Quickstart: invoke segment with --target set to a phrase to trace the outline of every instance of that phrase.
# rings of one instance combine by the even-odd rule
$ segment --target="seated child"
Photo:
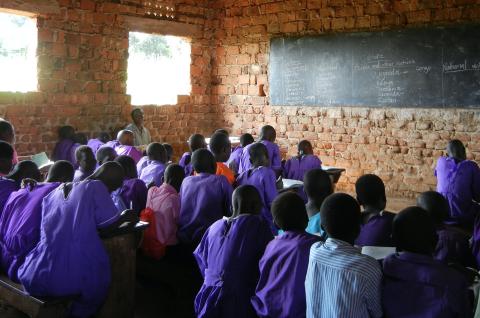
[[[333,186],[330,178],[328,174],[320,168],[316,169],[313,169],[307,172],[304,177],[304,190],[308,197],[308,201],[306,205],[306,209],[309,219],[306,231],[311,234],[316,234],[322,237],[325,235],[321,225],[320,209],[323,202],[327,197],[333,193]]]
[[[306,233],[305,229],[308,219],[307,214],[303,200],[297,194],[288,192],[278,196],[273,202],[272,207],[273,218],[276,225],[285,232],[269,243],[260,262],[260,276],[256,290],[256,294],[252,299],[252,304],[259,317],[306,317],[305,282],[311,245],[320,240],[320,237]]]
[[[13,155],[13,165],[17,164],[18,160],[17,153],[14,147],[15,141],[15,133],[13,125],[9,122],[0,118],[0,141],[3,141],[8,143],[12,146],[14,154]],[[0,173],[0,178],[2,175],[0,171]]]
[[[113,148],[109,147],[103,147],[99,148],[96,154],[97,165],[98,167],[102,165],[107,162],[113,161],[117,156],[116,152]]]
[[[287,179],[292,179],[302,181],[304,178],[305,173],[312,169],[321,168],[321,162],[319,158],[313,154],[313,149],[311,143],[307,140],[302,140],[298,145],[298,155],[286,161],[283,171],[283,177]]]
[[[132,157],[137,164],[144,154],[134,146],[134,135],[132,131],[126,130],[122,130],[118,133],[117,137],[119,144],[114,148],[118,156],[122,155],[126,155]]]
[[[165,169],[164,182],[159,188],[155,186],[149,189],[146,208],[141,214],[141,220],[148,222],[152,225],[146,229],[142,243],[141,249],[145,255],[155,259],[161,259],[166,253],[168,246],[172,246],[177,244],[177,224],[179,219],[180,209],[180,200],[179,191],[184,178],[184,171],[182,167],[176,164],[171,164]]]
[[[81,145],[75,142],[74,137],[75,139],[75,129],[71,126],[61,126],[58,132],[59,140],[55,147],[52,155],[53,161],[64,160],[69,161],[77,169],[75,154],[76,149]]]
[[[173,148],[170,144],[166,143],[161,144],[163,145],[167,153],[167,164],[173,163],[172,162],[173,152]]]
[[[477,202],[480,202],[480,170],[478,166],[475,162],[466,159],[466,151],[463,143],[459,140],[453,140],[448,143],[447,150],[447,157],[439,157],[435,171],[437,179],[437,192],[441,193],[448,201],[450,206],[450,213],[448,223],[458,225],[470,230],[472,229],[475,217],[480,211],[479,206]]]
[[[55,298],[65,296],[78,295],[70,309],[70,316],[79,317],[89,317],[95,313],[106,298],[111,279],[109,259],[98,233],[98,229],[106,232],[116,228],[123,223],[130,221],[134,222],[138,219],[133,211],[127,211],[122,215],[118,213],[110,197],[109,193],[120,187],[124,177],[123,169],[118,163],[108,162],[83,182],[75,183],[66,183],[54,190],[43,200],[40,241],[27,256],[24,263],[18,270],[18,276],[25,289],[29,294],[40,297],[51,297]]]
[[[273,223],[272,216],[270,211],[271,205],[277,194],[275,172],[270,167],[270,161],[268,155],[268,149],[263,143],[255,143],[245,149],[249,149],[249,158],[251,161],[252,168],[240,174],[237,179],[238,185],[254,185],[259,192],[263,203],[262,215],[270,225],[275,235],[277,233],[277,229]]]
[[[75,152],[76,159],[76,163],[79,168],[75,172],[73,182],[77,182],[82,181],[89,176],[95,171],[97,163],[93,152],[91,148],[87,146],[83,145],[77,148]]]
[[[197,246],[208,227],[216,221],[220,219],[224,216],[230,216],[232,187],[224,176],[215,174],[216,170],[216,164],[215,159],[209,150],[205,149],[197,149],[192,156],[192,164],[197,175],[186,177],[182,184],[180,192],[181,204],[180,214],[177,237],[182,244],[193,248]]]
[[[242,156],[243,150],[245,147],[254,142],[254,137],[250,134],[246,133],[240,136],[240,145],[235,148],[232,152],[227,162],[228,167],[235,173],[233,174],[238,174],[239,169],[240,165],[240,161]]]
[[[192,175],[194,171],[193,170],[191,159],[193,152],[199,149],[203,149],[207,148],[207,146],[204,135],[198,134],[194,134],[192,135],[191,135],[188,141],[190,152],[185,152],[182,156],[179,162],[179,165],[183,167],[185,171],[185,176],[187,177]]]
[[[440,193],[433,191],[429,191],[421,194],[417,199],[417,206],[425,209],[434,222],[438,239],[434,254],[434,258],[438,260],[443,261],[447,264],[452,263],[456,263],[468,267],[477,267],[471,250],[469,241],[470,237],[460,230],[444,224],[448,217],[449,213],[449,207],[448,202]]]
[[[74,140],[77,144],[82,145],[87,145],[88,141],[86,134],[82,133],[76,133],[74,136]]]
[[[218,129],[214,131],[214,134],[219,133],[221,133],[227,136],[228,137],[229,137],[229,133],[226,129],[220,128],[222,129]]]
[[[359,178],[355,185],[356,192],[358,201],[363,208],[362,217],[362,225],[360,233],[355,242],[355,245],[360,246],[394,246],[391,237],[392,225],[394,214],[384,210],[386,206],[386,200],[385,187],[383,181],[377,176],[370,173]]]
[[[167,154],[165,149],[162,144],[154,142],[148,145],[147,149],[148,163],[142,170],[139,178],[147,185],[153,184],[158,187],[163,183],[163,177],[165,169],[165,165],[167,161]]]
[[[94,153],[95,154],[96,154],[99,148],[109,141],[110,141],[110,137],[108,133],[106,132],[101,132],[98,136],[97,138],[92,139],[88,140],[88,141],[87,145],[91,148]]]
[[[273,238],[268,224],[260,215],[262,203],[257,190],[252,186],[241,186],[234,191],[233,198],[233,213],[232,217],[218,220],[209,227],[194,254],[197,260],[204,282],[195,300],[195,312],[198,317],[218,317],[241,318],[256,317],[255,313],[250,300],[255,293],[255,287],[259,277],[258,266],[260,258],[263,254],[268,243]]]
[[[399,253],[393,254],[383,260],[383,268],[384,276],[382,293],[383,305],[386,317],[471,317],[472,313],[469,302],[468,284],[463,275],[440,261],[436,260],[432,257],[437,241],[434,223],[426,211],[418,207],[409,207],[400,212],[393,220],[393,239]]]
[[[50,167],[46,183],[38,183],[32,187],[28,186],[11,194],[6,204],[0,217],[0,249],[1,253],[0,262],[2,268],[14,282],[18,282],[17,270],[23,264],[26,255],[33,249],[40,239],[40,229],[42,202],[43,199],[63,182],[70,182],[73,180],[74,170],[73,166],[67,161],[60,160],[56,162]]]
[[[235,180],[235,177],[232,171],[226,166],[224,162],[226,162],[230,156],[231,152],[231,143],[227,135],[220,133],[215,133],[210,140],[210,149],[213,154],[215,158],[217,167],[216,172],[217,175],[224,175],[227,179],[230,184],[233,184]]]
[[[261,128],[260,135],[260,142],[266,146],[270,163],[269,165],[279,176],[281,171],[281,162],[280,151],[278,145],[274,143],[276,138],[276,132],[274,128],[270,125],[266,125]],[[249,148],[254,144],[251,144],[246,147],[243,150],[238,173],[241,173],[250,169],[252,165],[250,159]]]
[[[122,187],[118,190],[117,190],[120,197],[124,203],[125,207],[129,208],[133,210],[139,214],[145,208],[146,204],[148,191],[146,186],[144,182],[138,178],[135,162],[131,157],[127,156],[120,156],[115,159],[115,162],[119,163],[124,169],[125,177]]]
[[[0,214],[11,193],[19,189],[15,181],[6,178],[5,176],[9,174],[13,167],[13,153],[14,155],[13,147],[8,143],[4,141],[0,141]]]
[[[361,254],[359,249],[353,246],[354,242],[360,231],[361,212],[360,207],[354,198],[346,194],[336,193],[326,198],[321,208],[321,217],[322,225],[329,238],[324,242],[314,243],[310,251],[309,262],[305,284],[307,312],[307,317],[347,317],[351,318],[382,317],[381,295],[381,286],[382,274],[379,263],[372,257]]]

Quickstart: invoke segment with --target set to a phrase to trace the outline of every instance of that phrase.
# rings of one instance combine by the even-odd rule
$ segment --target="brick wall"
[[[442,110],[296,107],[269,107],[268,81],[269,39],[273,36],[319,34],[330,32],[351,32],[361,30],[374,30],[422,25],[461,23],[480,20],[480,2],[472,0],[428,1],[398,0],[307,0],[284,1],[266,0],[253,1],[241,0],[214,1],[218,16],[214,22],[216,47],[213,54],[212,85],[212,105],[216,110],[221,125],[228,127],[236,134],[243,132],[256,132],[263,124],[270,124],[277,128],[278,142],[285,157],[295,154],[298,141],[305,138],[313,142],[316,152],[326,165],[336,165],[347,169],[346,177],[341,178],[340,188],[351,191],[356,178],[365,173],[378,173],[387,183],[389,195],[412,197],[416,193],[435,187],[436,181],[432,173],[436,159],[441,154],[450,138],[459,138],[466,143],[470,158],[480,160],[480,112],[469,110]],[[264,85],[267,97],[259,96],[260,85]]]

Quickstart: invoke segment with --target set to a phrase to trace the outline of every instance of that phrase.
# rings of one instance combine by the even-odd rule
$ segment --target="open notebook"
[[[54,162],[50,160],[45,152],[41,152],[41,153],[36,154],[31,157],[31,161],[32,161],[41,169],[45,168],[54,164]]]
[[[371,246],[363,246],[361,252],[361,253],[372,257],[376,259],[377,260],[381,260],[392,254],[396,252],[396,248],[395,247],[391,247]]]

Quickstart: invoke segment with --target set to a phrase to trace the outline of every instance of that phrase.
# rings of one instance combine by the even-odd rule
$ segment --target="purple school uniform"
[[[69,139],[64,139],[60,141],[56,143],[56,145],[53,152],[53,156],[52,156],[54,161],[64,160],[68,161],[73,164],[76,169],[78,166],[76,162],[75,152],[76,150],[80,145]]]
[[[145,210],[147,200],[148,190],[145,184],[142,180],[135,178],[130,179],[124,180],[123,185],[119,190],[119,194],[125,204],[129,209],[130,207],[139,214],[144,208]]]
[[[287,231],[269,243],[260,262],[260,277],[256,289],[256,294],[252,299],[252,304],[256,311],[258,317],[296,317],[300,318],[306,316],[305,280],[308,267],[309,257],[311,245],[320,240],[320,237],[303,232],[297,232]]]
[[[189,176],[193,175],[194,170],[192,165],[191,162],[191,153],[187,152],[185,152],[180,159],[178,164],[183,167],[185,172],[185,176]]]
[[[440,318],[455,317],[471,317],[468,292],[468,285],[463,275],[450,268],[445,264],[428,256],[405,252],[388,256],[383,262],[384,279],[383,283],[382,298],[385,317],[393,318],[398,317]]]
[[[271,205],[273,201],[277,195],[276,183],[276,179],[275,172],[270,168],[261,166],[247,171],[241,174],[237,177],[237,181],[238,185],[252,185],[256,187],[260,194],[263,204],[262,212],[262,216],[268,221],[272,228],[272,230],[277,231],[273,223],[273,219],[270,211]]]
[[[147,185],[148,185],[153,182],[154,182],[155,186],[159,187],[163,183],[163,179],[165,168],[166,168],[164,164],[157,161],[152,160],[147,166],[143,168],[141,175],[138,177]]]
[[[380,212],[382,213],[372,216],[366,223],[361,225],[361,230],[359,235],[355,241],[355,245],[360,246],[394,246],[391,236],[392,234],[392,225],[395,214],[384,211]]]
[[[231,198],[233,190],[231,185],[228,182],[225,176],[201,173],[197,175],[185,178],[182,184],[180,191],[181,205],[177,236],[180,242],[184,244],[196,245],[201,240],[203,235],[209,226],[221,218],[230,214],[231,208]]]
[[[137,148],[133,146],[122,145],[118,145],[114,148],[118,156],[122,156],[123,155],[128,156],[134,159],[135,163],[138,163],[139,161],[143,156],[142,152],[140,152]]]
[[[227,162],[227,166],[231,167],[235,167],[234,172],[237,174],[240,166],[240,162],[242,155],[243,151],[243,147],[241,146],[237,146],[232,152]]]
[[[2,177],[0,177],[0,214],[1,214],[6,203],[11,193],[18,190],[20,188],[19,187],[15,181]]]
[[[115,147],[119,146],[120,144],[118,140],[111,140],[113,141],[109,141],[104,144],[99,148],[108,147],[115,149]]]
[[[88,317],[95,313],[106,298],[111,278],[109,259],[98,233],[98,229],[106,227],[118,220],[120,216],[111,199],[106,186],[101,181],[93,180],[86,180],[79,183],[73,183],[71,191],[65,199],[63,185],[49,194],[43,201],[40,241],[29,254],[18,272],[19,279],[28,293],[33,295],[47,297],[59,297],[69,295],[79,295],[78,299],[72,304],[71,315],[78,317]]]
[[[307,155],[300,157],[296,156],[286,161],[283,171],[283,177],[287,179],[292,179],[296,180],[303,181],[304,175],[308,171],[313,169],[320,168],[322,163],[318,157],[314,155]]]
[[[92,172],[85,172],[80,168],[78,168],[75,172],[73,180],[73,182],[78,182],[82,181],[92,174],[93,174],[93,170]]]
[[[276,171],[281,171],[281,162],[280,151],[278,145],[267,140],[263,140],[259,141],[266,146],[270,162],[270,168]],[[252,167],[250,160],[249,150],[253,143],[247,146],[243,149],[238,173],[242,173],[248,170]]]
[[[101,147],[105,144],[103,142],[96,138],[94,139],[92,139],[88,140],[87,146],[91,148],[94,154],[96,154],[96,153],[100,147]]]
[[[254,215],[241,215],[235,218],[218,220],[208,229],[194,254],[205,281],[195,299],[195,310],[197,317],[215,317],[242,318],[255,317],[254,311],[250,301],[255,292],[255,288],[259,276],[258,263],[269,241],[273,238],[268,224],[262,217]]]
[[[28,187],[12,193],[9,198],[0,217],[0,247],[1,255],[0,262],[3,270],[13,281],[18,282],[18,277],[17,273],[18,269],[23,263],[27,254],[33,249],[40,239],[40,228],[43,198],[60,185],[60,183],[46,183],[42,184],[37,184],[32,190]]]
[[[469,236],[455,229],[448,227],[442,227],[437,230],[438,242],[434,254],[434,258],[448,264],[449,263],[457,263],[466,267],[476,267],[476,263],[473,256],[469,241]]]
[[[144,156],[138,161],[137,166],[137,172],[138,176],[140,176],[143,170],[146,166],[150,164],[150,160],[149,160],[148,156]]]
[[[450,207],[450,219],[448,223],[472,226],[476,215],[480,210],[479,205],[471,201],[480,198],[480,170],[478,166],[475,162],[467,160],[457,163],[453,158],[447,157],[439,157],[435,171],[437,179],[437,191],[443,195],[448,200]]]

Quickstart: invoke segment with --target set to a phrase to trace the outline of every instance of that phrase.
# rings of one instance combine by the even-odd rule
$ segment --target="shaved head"
[[[128,130],[121,130],[117,135],[117,139],[121,145],[133,146],[134,144],[134,134],[132,131]]]
[[[233,217],[237,216],[241,214],[252,214],[256,215],[260,214],[263,205],[262,200],[258,191],[254,186],[250,185],[243,185],[234,190],[232,197]]]
[[[72,182],[74,177],[74,169],[73,165],[69,162],[65,160],[61,160],[56,162],[50,167],[46,181],[47,182],[59,182],[63,183],[68,182]]]
[[[117,157],[117,153],[116,152],[113,148],[109,147],[103,147],[99,148],[96,154],[96,159],[98,164],[101,165],[105,163],[106,162],[112,161]]]
[[[38,182],[42,182],[42,177],[38,167],[33,161],[23,161],[19,163],[18,163],[13,170],[7,177],[8,178],[12,179],[18,182],[20,182],[24,179],[32,179]]]
[[[119,163],[115,162],[107,162],[101,166],[94,174],[87,178],[91,180],[98,180],[103,182],[111,193],[116,190],[122,186],[125,175],[123,167]]]

